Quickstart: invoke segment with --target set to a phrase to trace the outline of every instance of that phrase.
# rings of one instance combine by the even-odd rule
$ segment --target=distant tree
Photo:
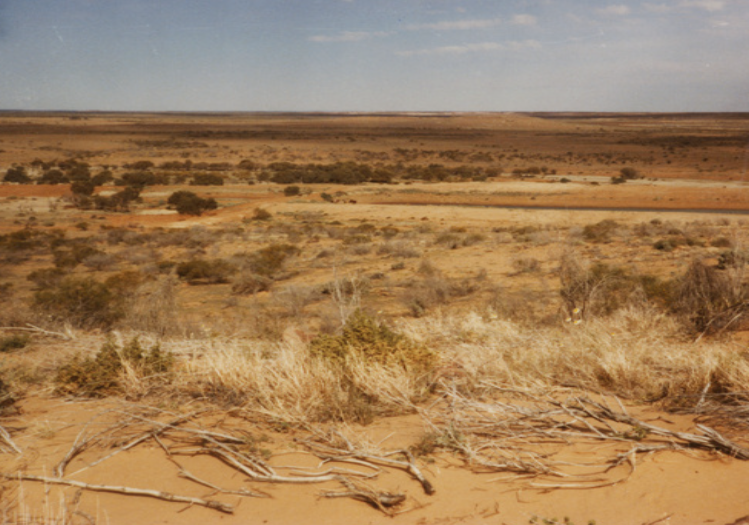
[[[72,181],[90,181],[91,176],[89,166],[86,164],[77,164],[67,171],[68,178]]]
[[[216,209],[218,206],[216,201],[212,198],[204,199],[192,192],[183,190],[173,193],[168,199],[167,203],[175,208],[180,214],[193,215],[199,216],[205,211]]]
[[[253,161],[248,159],[244,159],[238,163],[237,167],[242,170],[252,171],[258,168],[258,164]]]
[[[23,184],[27,184],[31,182],[31,178],[27,175],[26,170],[22,165],[17,167],[13,167],[8,169],[5,175],[4,180],[6,182],[11,182]]]
[[[300,195],[301,191],[300,187],[295,185],[289,185],[291,186],[286,186],[283,191],[285,196],[296,196]]]
[[[145,171],[150,169],[154,167],[154,163],[150,161],[146,160],[140,160],[135,162],[122,165],[127,169],[131,169],[141,171]]]
[[[136,201],[140,196],[140,192],[138,189],[131,187],[127,187],[122,190],[108,197],[98,195],[94,197],[94,204],[97,209],[111,211],[128,212],[131,202]]]
[[[208,186],[215,185],[224,185],[224,179],[219,175],[208,173],[203,173],[194,175],[193,179],[190,183],[190,185]]]
[[[626,180],[632,180],[636,179],[640,177],[639,173],[636,169],[629,167],[625,167],[620,170],[620,177]]]
[[[37,184],[49,184],[51,185],[62,184],[70,182],[69,178],[59,169],[51,169],[44,172],[40,178],[38,179]]]
[[[113,173],[109,170],[103,170],[95,175],[91,178],[91,182],[96,186],[101,186],[105,184],[114,180]]]
[[[73,182],[72,181],[70,189],[75,196],[91,196],[93,193],[95,188],[94,184],[90,181],[85,181],[77,180]]]
[[[125,173],[119,181],[115,181],[116,185],[126,186],[130,186],[141,189],[146,186],[153,185],[164,184],[167,182],[167,178],[162,175],[157,175],[147,171],[137,171]]]

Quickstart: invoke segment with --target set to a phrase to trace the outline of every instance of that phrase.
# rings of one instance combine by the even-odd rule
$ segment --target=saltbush
[[[137,378],[148,380],[168,373],[173,369],[174,359],[172,354],[162,351],[158,344],[147,350],[142,347],[138,339],[135,338],[123,346],[119,346],[112,338],[105,343],[95,357],[77,357],[59,369],[55,381],[58,393],[91,397],[103,397],[108,395],[127,393],[128,385],[122,383],[123,376],[126,371],[133,373]]]
[[[183,262],[177,265],[176,270],[178,277],[192,284],[197,284],[201,283],[212,284],[226,283],[236,270],[234,266],[228,262],[221,259],[215,259],[211,260],[203,259],[194,259],[189,261]]]
[[[38,290],[34,294],[32,301],[33,306],[41,310],[57,321],[69,323],[80,328],[109,328],[124,315],[123,298],[114,292],[105,284],[90,278],[81,278],[69,276],[63,278],[52,286]]]
[[[340,334],[334,335],[321,334],[310,342],[310,352],[312,356],[343,366],[350,358],[359,358],[369,362],[401,367],[408,371],[423,372],[433,369],[437,362],[436,354],[423,345],[393,330],[361,310],[357,310],[347,320]]]

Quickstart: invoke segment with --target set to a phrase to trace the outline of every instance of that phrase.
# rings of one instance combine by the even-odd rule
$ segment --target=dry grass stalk
[[[61,338],[67,341],[73,340],[76,338],[70,326],[66,326],[64,332],[52,331],[41,328],[31,324],[27,323],[25,327],[0,327],[0,331],[18,331],[27,332]]]

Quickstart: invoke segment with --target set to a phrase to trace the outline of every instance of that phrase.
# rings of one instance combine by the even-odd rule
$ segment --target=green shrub
[[[55,381],[59,393],[93,397],[101,397],[111,394],[127,393],[128,385],[122,383],[123,375],[127,368],[139,378],[148,380],[168,373],[173,369],[174,357],[169,353],[164,353],[157,344],[147,350],[143,349],[138,339],[134,338],[127,344],[121,347],[111,339],[105,343],[95,357],[76,357],[69,363],[59,369]]]
[[[68,323],[81,328],[108,328],[124,316],[124,307],[122,297],[111,290],[107,285],[90,278],[80,278],[69,276],[62,279],[52,286],[36,291],[33,297],[33,306],[48,314],[55,320]]]
[[[428,348],[393,330],[360,310],[356,310],[347,320],[340,335],[319,335],[309,343],[311,356],[344,366],[350,358],[361,358],[368,362],[401,367],[406,370],[421,373],[432,369],[437,364],[437,356]]]

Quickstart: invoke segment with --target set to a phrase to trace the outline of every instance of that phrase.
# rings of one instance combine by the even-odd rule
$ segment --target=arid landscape
[[[749,524],[749,114],[497,113],[81,113],[0,111],[0,502],[3,524],[349,523],[559,525]]]

